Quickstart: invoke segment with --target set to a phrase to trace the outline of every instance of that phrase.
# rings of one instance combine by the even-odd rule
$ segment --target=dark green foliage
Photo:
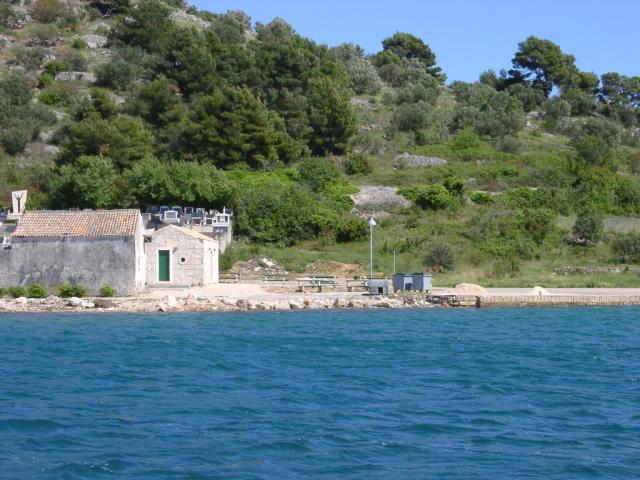
[[[457,129],[471,128],[479,134],[494,137],[501,137],[507,135],[514,135],[524,127],[525,123],[524,109],[519,99],[505,92],[499,92],[483,84],[475,84],[471,85],[460,82],[454,82],[452,89],[459,103],[455,110],[453,126]]]
[[[423,65],[426,71],[433,76],[445,80],[440,68],[436,66],[436,57],[434,53],[427,44],[417,37],[409,33],[397,32],[394,35],[383,40],[382,44],[383,48],[383,54],[392,54],[400,59],[414,60]],[[386,60],[378,59],[379,64]]]
[[[107,63],[102,64],[96,68],[97,85],[113,88],[117,90],[124,90],[134,81],[138,72],[138,68],[134,65],[122,59],[115,59]]]
[[[438,243],[431,247],[425,257],[425,265],[428,267],[439,270],[453,270],[455,265],[453,249],[448,244]]]
[[[85,49],[88,47],[87,43],[83,40],[81,38],[77,38],[73,40],[72,45],[71,43],[72,48],[80,50]]]
[[[373,172],[374,169],[373,164],[369,157],[363,154],[352,154],[347,157],[344,163],[344,167],[345,171],[348,175],[367,175]]]
[[[356,123],[350,106],[348,92],[340,82],[328,76],[311,80],[309,84],[308,101],[309,108],[308,113],[308,122],[311,129],[309,143],[312,153],[317,155],[332,154],[343,154],[347,148],[349,139],[355,131]]]
[[[622,234],[616,235],[611,246],[614,253],[619,261],[627,263],[640,263],[640,233],[635,231]]]
[[[14,155],[22,153],[27,143],[33,140],[38,134],[41,126],[52,123],[54,120],[46,108],[41,105],[35,105],[31,102],[33,94],[33,84],[30,78],[21,72],[12,72],[0,77],[0,145],[7,154]]]
[[[75,162],[63,165],[59,168],[59,173],[52,181],[52,189],[55,193],[54,203],[59,207],[92,208],[107,208],[116,206],[119,199],[118,175],[113,163],[109,158],[100,156],[80,156]]]
[[[449,192],[446,187],[440,184],[432,184],[432,185],[404,188],[400,189],[398,193],[414,203],[422,209],[438,211],[439,210],[456,211],[460,206],[460,200]]]
[[[237,232],[248,235],[259,242],[290,246],[295,240],[311,238],[325,231],[334,230],[339,222],[338,213],[320,202],[309,193],[298,187],[289,180],[275,174],[245,174],[238,179],[233,205],[237,220]]]
[[[27,293],[25,288],[21,286],[13,286],[15,287],[11,287],[8,289],[9,295],[13,298],[25,297],[26,293]]]
[[[87,293],[86,287],[76,284],[64,284],[59,286],[59,292],[61,297],[66,298],[74,297],[83,298]]]
[[[447,176],[443,181],[443,185],[449,193],[453,196],[457,197],[461,197],[464,189],[464,182],[461,178],[454,176]]]
[[[169,16],[170,10],[165,4],[158,0],[143,0],[136,3],[136,8],[131,9],[127,12],[130,20],[121,17],[119,22],[114,29],[113,37],[130,46],[138,46],[145,50],[164,53],[164,52],[172,37],[172,34],[175,27]]]
[[[203,165],[193,162],[180,162],[176,161],[162,162],[154,158],[148,158],[135,163],[131,169],[125,172],[125,176],[130,196],[135,199],[137,204],[141,206],[148,204],[175,204],[196,205],[209,208],[221,208],[228,205],[231,197],[231,186],[224,172],[211,165]]]
[[[196,96],[192,102],[188,119],[181,125],[183,157],[211,163],[222,167],[237,163],[245,163],[254,168],[265,168],[281,162],[290,162],[300,157],[305,150],[286,133],[283,121],[254,97],[248,89],[228,87],[210,96]]]
[[[78,85],[73,82],[56,82],[52,83],[42,90],[38,96],[39,101],[46,105],[63,107],[72,109],[77,103],[80,97]]]
[[[107,284],[103,285],[102,285],[99,291],[99,293],[100,297],[107,298],[113,297],[117,294],[116,293],[115,289],[111,286]]]
[[[604,232],[604,228],[602,216],[599,213],[592,209],[583,209],[578,215],[572,230],[573,235],[586,243],[596,243],[601,240]]]
[[[8,294],[8,290],[6,288],[2,287],[0,287],[0,299],[4,297]],[[1,13],[1,9],[0,11]]]
[[[368,238],[369,234],[369,227],[367,221],[360,217],[351,215],[342,221],[337,231],[336,238],[337,242],[353,242],[362,241]]]
[[[47,292],[45,288],[40,284],[32,284],[28,286],[27,291],[27,295],[25,295],[29,298],[40,298],[38,299],[44,298],[47,296]]]
[[[301,181],[309,186],[314,192],[322,192],[332,183],[336,182],[341,177],[334,161],[330,158],[318,157],[313,157],[304,160],[298,167]]]
[[[89,115],[78,123],[71,124],[61,131],[59,140],[62,150],[59,158],[62,163],[72,162],[82,155],[103,155],[111,158],[116,166],[120,170],[133,163],[144,158],[152,153],[153,137],[139,118],[121,115],[113,119],[105,120],[98,113]]]
[[[562,53],[559,46],[550,41],[531,36],[519,44],[519,48],[513,59],[513,67],[520,71],[523,76],[531,81],[532,85],[541,89],[548,98],[554,86],[564,89],[576,86],[580,86],[583,79],[578,69],[575,65],[575,56]]]

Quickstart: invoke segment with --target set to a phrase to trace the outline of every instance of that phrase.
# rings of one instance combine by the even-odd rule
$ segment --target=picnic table
[[[336,288],[337,282],[336,277],[332,276],[314,276],[312,277],[298,278],[297,283],[299,291],[304,293],[306,288],[318,288],[318,292],[323,292],[325,287],[329,287]]]

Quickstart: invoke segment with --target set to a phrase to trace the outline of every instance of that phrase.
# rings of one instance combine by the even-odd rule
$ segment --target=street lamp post
[[[371,217],[368,222],[368,224],[370,228],[370,271],[369,278],[370,284],[373,277],[373,232],[374,228],[376,225],[376,223],[373,217]]]

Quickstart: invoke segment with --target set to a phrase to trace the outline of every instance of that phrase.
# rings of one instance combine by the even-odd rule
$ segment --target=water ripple
[[[640,369],[640,322],[637,308],[588,308],[580,309],[522,309],[280,313],[69,316],[61,315],[0,315],[0,479],[84,479],[103,477],[146,479],[278,479],[294,478],[345,479],[445,478],[452,479],[530,479],[640,478]]]

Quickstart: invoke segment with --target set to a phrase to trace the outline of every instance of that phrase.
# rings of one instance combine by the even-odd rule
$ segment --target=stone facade
[[[145,284],[144,236],[141,216],[137,213],[138,220],[128,235],[89,236],[77,235],[70,236],[58,235],[47,235],[39,236],[37,231],[32,235],[11,237],[11,248],[0,250],[0,286],[28,285],[36,283],[49,287],[65,284],[79,284],[85,286],[92,292],[97,292],[103,284],[111,285],[119,295],[133,295],[143,289]]]
[[[218,241],[198,232],[186,228],[169,225],[154,232],[151,236],[150,242],[146,242],[146,273],[147,285],[151,286],[170,285],[193,286],[218,283],[218,267],[219,245]],[[159,281],[159,251],[169,251],[169,281]]]

